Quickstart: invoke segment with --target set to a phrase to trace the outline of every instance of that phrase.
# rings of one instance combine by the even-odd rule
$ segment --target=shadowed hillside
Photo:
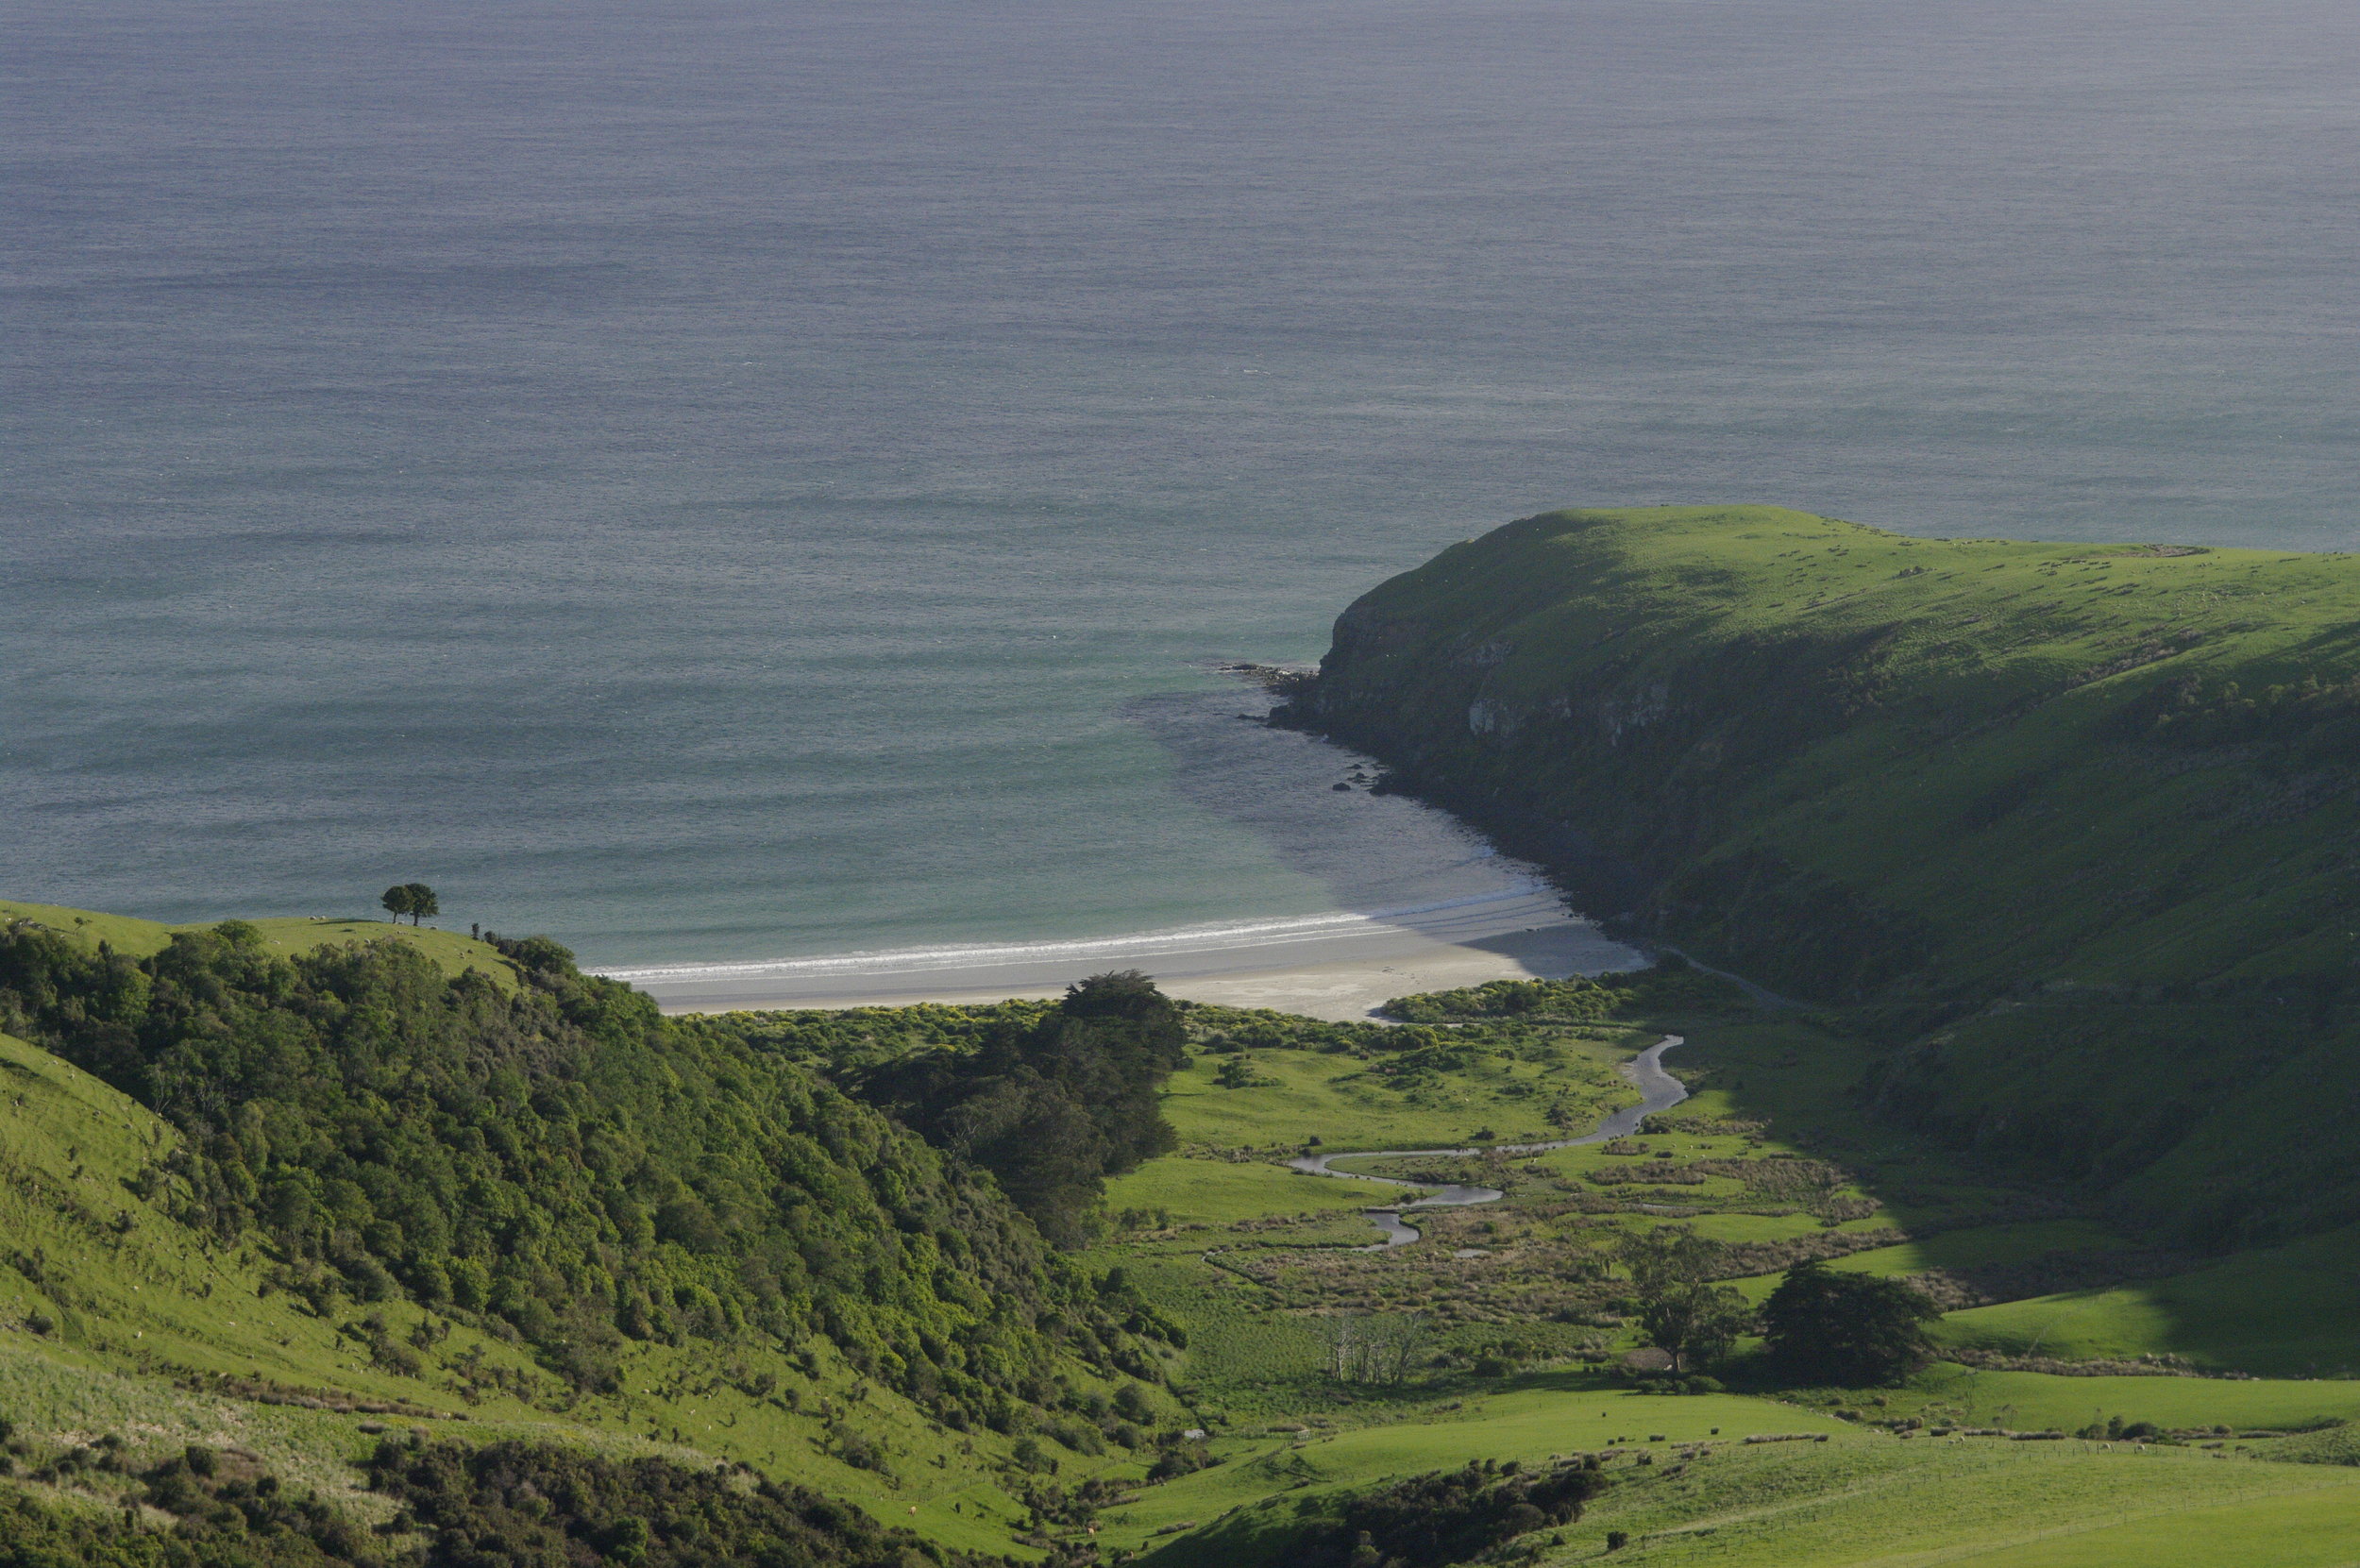
[[[1850,1009],[1850,1026],[1895,1047],[1872,1079],[1885,1110],[1950,1138],[2123,1192],[2206,1244],[2302,1231],[2360,1218],[2346,1108],[2360,1092],[2353,906],[2360,895],[2360,560],[2288,552],[1917,539],[1771,507],[1546,514],[1460,545],[1365,596],[1339,619],[1333,649],[1287,716],[1375,752],[1412,788],[1457,809],[1553,868],[1595,910],[1795,996]]]

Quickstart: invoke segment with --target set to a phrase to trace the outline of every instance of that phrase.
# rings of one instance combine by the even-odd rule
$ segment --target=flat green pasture
[[[1631,1477],[1609,1492],[1542,1561],[1552,1565],[1588,1560],[1602,1553],[1608,1529],[1626,1530],[1635,1542],[1610,1560],[1669,1568],[1887,1568],[1963,1562],[2083,1568],[2149,1568],[2282,1561],[2291,1568],[2351,1562],[2360,1552],[2360,1473],[2219,1459],[2200,1450],[2105,1451],[2081,1443],[1920,1440],[1853,1445],[1781,1445],[1719,1454],[1680,1475]],[[2271,1531],[2282,1523],[2308,1539],[2307,1555],[2248,1557],[2238,1535],[2245,1528]],[[2338,1542],[2343,1556],[2317,1554]]]
[[[1271,1494],[1302,1487],[1354,1488],[1483,1458],[1544,1463],[1553,1454],[1600,1448],[1624,1441],[1660,1448],[1687,1441],[1736,1441],[1755,1432],[1826,1432],[1833,1444],[1882,1441],[1824,1414],[1765,1401],[1736,1396],[1656,1397],[1588,1386],[1576,1375],[1546,1374],[1503,1392],[1467,1399],[1459,1407],[1389,1425],[1328,1433],[1227,1440],[1216,1449],[1227,1462],[1155,1489],[1137,1504],[1106,1513],[1101,1539],[1118,1545],[1138,1545],[1158,1529],[1183,1520],[1205,1521]]]
[[[0,920],[25,920],[55,929],[94,944],[104,940],[117,951],[139,958],[161,950],[168,942],[171,926],[129,917],[46,904],[0,900]]]
[[[2353,1560],[2360,1548],[2360,1471],[2220,1458],[2209,1451],[1980,1439],[1903,1439],[1836,1425],[1772,1402],[1723,1397],[1660,1399],[1627,1394],[1533,1390],[1469,1402],[1463,1410],[1384,1428],[1232,1443],[1224,1465],[1158,1489],[1101,1538],[1128,1545],[1148,1530],[1193,1519],[1197,1526],[1166,1540],[1145,1536],[1154,1568],[1258,1568],[1285,1563],[1306,1513],[1323,1512],[1337,1495],[1407,1475],[1488,1458],[1544,1463],[1552,1453],[1620,1445],[1650,1454],[1656,1462],[1642,1467],[1630,1452],[1607,1463],[1612,1485],[1576,1526],[1530,1537],[1545,1565],[1589,1561],[1603,1553],[1609,1529],[1633,1537],[1616,1562],[1795,1568],[2020,1560],[2008,1553],[2065,1553],[2020,1561],[2104,1568],[2150,1568],[2182,1561],[2241,1564],[2239,1530],[2286,1531],[2286,1555],[2252,1560],[2301,1568]],[[1746,1433],[1824,1431],[1829,1442],[1745,1445]],[[2172,1520],[2188,1541],[2217,1556],[2142,1556],[2172,1537]],[[1709,1455],[1679,1466],[1674,1448],[1702,1439]]]
[[[2321,1421],[2360,1421],[2360,1381],[2215,1378],[2166,1376],[2065,1376],[2000,1370],[1979,1370],[1945,1362],[1913,1378],[1907,1388],[1883,1393],[1887,1407],[1868,1412],[1881,1417],[1924,1411],[1931,1419],[1963,1420],[1970,1425],[2002,1425],[2016,1430],[2074,1430],[2110,1416],[2182,1429],[2223,1425],[2239,1430],[2284,1429]]]
[[[2360,1503],[2348,1487],[2325,1487],[2205,1507],[2175,1509],[2124,1523],[2061,1527],[2039,1541],[1960,1555],[1945,1555],[1940,1560],[1983,1568],[2154,1568],[2172,1563],[2235,1564],[2237,1568],[2349,1568],[2360,1560]]]
[[[1855,1254],[1832,1263],[1834,1267],[1880,1277],[1893,1277],[1936,1268],[1961,1268],[2028,1261],[2049,1252],[2111,1249],[2127,1244],[2116,1234],[2093,1221],[2057,1220],[1974,1227],[1937,1234],[1890,1248]]]
[[[1317,1380],[1323,1352],[1320,1325],[1306,1317],[1273,1309],[1270,1292],[1196,1254],[1147,1253],[1129,1248],[1115,1256],[1140,1292],[1185,1327],[1189,1337],[1186,1373],[1199,1404],[1206,1412],[1268,1415],[1276,1410],[1290,1410],[1305,1403],[1305,1389]]]
[[[1739,1213],[1719,1213],[1667,1220],[1666,1223],[1687,1225],[1709,1240],[1734,1243],[1787,1240],[1818,1233],[1822,1228],[1817,1221],[1806,1214],[1764,1215]]]
[[[483,972],[505,989],[515,989],[515,972],[497,951],[473,938],[430,927],[399,925],[377,919],[323,917],[269,919],[249,922],[260,928],[267,948],[290,955],[327,947],[391,938],[415,948],[452,977],[471,968]]]
[[[2198,1272],[2103,1290],[2049,1295],[1952,1313],[1942,1322],[1938,1338],[1946,1343],[2075,1358],[2116,1358],[2161,1353],[2181,1355],[2201,1365],[2295,1375],[2344,1376],[2360,1370],[2360,1234],[2347,1229],[2284,1246],[2241,1253]]]
[[[1855,1253],[1829,1261],[1829,1268],[1884,1277],[1898,1277],[1937,1268],[1963,1269],[1982,1265],[2024,1262],[2052,1252],[2113,1249],[2128,1244],[2113,1231],[2091,1221],[2059,1220],[1998,1224],[1949,1231],[1894,1246]],[[1784,1276],[1782,1273],[1735,1281],[1735,1288],[1756,1302],[1765,1299]],[[1748,1217],[1720,1216],[1697,1222],[1698,1231],[1720,1239],[1752,1239],[1724,1234],[1728,1222]],[[1965,1342],[1946,1335],[1947,1342]],[[1881,1222],[1858,1222],[1869,1226]]]
[[[1368,1185],[1304,1174],[1269,1163],[1223,1161],[1168,1156],[1147,1162],[1138,1171],[1107,1182],[1107,1206],[1115,1212],[1133,1207],[1168,1210],[1173,1224],[1199,1223],[1224,1224],[1273,1216],[1357,1209],[1385,1201],[1384,1196]]]
[[[1635,1101],[1638,1092],[1611,1068],[1659,1037],[1644,1030],[1628,1030],[1567,1045],[1562,1064],[1495,1059],[1407,1091],[1393,1088],[1370,1062],[1351,1055],[1290,1050],[1258,1050],[1249,1057],[1255,1072],[1276,1082],[1257,1087],[1225,1088],[1214,1081],[1223,1058],[1208,1055],[1171,1077],[1162,1104],[1183,1140],[1230,1148],[1296,1145],[1317,1137],[1330,1149],[1466,1147],[1475,1133],[1489,1128],[1501,1143],[1562,1137],[1543,1120],[1543,1108],[1562,1094],[1583,1132],[1612,1107]]]

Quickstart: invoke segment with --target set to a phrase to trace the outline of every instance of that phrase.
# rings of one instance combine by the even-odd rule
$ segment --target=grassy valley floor
[[[2360,1349],[2335,1287],[2342,1237],[2225,1259],[2189,1258],[2116,1230],[2068,1194],[1982,1167],[1862,1116],[1850,1092],[1868,1053],[1807,1015],[1730,1007],[1630,1016],[1564,1030],[1506,1060],[1487,1056],[1405,1093],[1352,1055],[1264,1048],[1220,1087],[1221,1054],[1174,1078],[1168,1107],[1191,1147],[1114,1184],[1114,1207],[1154,1220],[1103,1249],[1192,1333],[1186,1384],[1219,1462],[1104,1512],[1100,1541],[1167,1566],[1290,1562],[1303,1530],[1357,1491],[1486,1458],[1542,1468],[1567,1456],[1603,1453],[1610,1486],[1578,1524],[1518,1539],[1519,1560],[1571,1563],[1607,1555],[1609,1531],[1627,1536],[1614,1561],[1782,1565],[1876,1563],[2136,1564],[2206,1560],[2319,1565],[2360,1560],[2360,1451],[2339,1436],[2360,1414],[2360,1380],[2244,1374],[2334,1369]],[[1681,1224],[1726,1245],[1739,1290],[1758,1302],[1797,1257],[1920,1282],[1959,1306],[1936,1328],[1949,1359],[1895,1390],[1752,1390],[1740,1358],[1730,1393],[1669,1396],[1633,1392],[1610,1249],[1622,1233]],[[1535,1139],[1553,1131],[1534,1104],[1577,1104],[1583,1124],[1636,1094],[1610,1071],[1665,1030],[1690,1041],[1665,1063],[1691,1083],[1692,1098],[1630,1139],[1527,1156],[1335,1162],[1337,1169],[1503,1189],[1498,1204],[1408,1216],[1427,1232],[1416,1246],[1369,1252],[1378,1233],[1355,1210],[1399,1195],[1288,1172],[1278,1160],[1316,1137],[1323,1151]],[[1427,1366],[1398,1384],[1343,1381],[1326,1372],[1339,1317],[1379,1323],[1423,1315]],[[2166,1433],[2148,1442],[2066,1436],[2108,1421]]]

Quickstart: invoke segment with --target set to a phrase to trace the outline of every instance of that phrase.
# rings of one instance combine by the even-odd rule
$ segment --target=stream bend
[[[1287,1162],[1290,1168],[1306,1173],[1424,1190],[1430,1184],[1331,1170],[1328,1162],[1340,1158],[1464,1157],[1493,1151],[1510,1155],[1526,1155],[1601,1142],[1635,1133],[1645,1117],[1675,1105],[1689,1097],[1685,1087],[1660,1066],[1661,1054],[1685,1042],[1683,1035],[1667,1035],[1619,1069],[1643,1093],[1640,1103],[1610,1112],[1593,1132],[1582,1137],[1551,1141],[1476,1148],[1332,1152],[1300,1156]],[[1505,1196],[1502,1191],[1485,1187],[1448,1185],[1411,1202],[1362,1211],[1384,1234],[1384,1239],[1368,1249],[1373,1251],[1415,1243],[1423,1233],[1400,1218],[1406,1210],[1429,1206],[1467,1206],[1494,1202]]]

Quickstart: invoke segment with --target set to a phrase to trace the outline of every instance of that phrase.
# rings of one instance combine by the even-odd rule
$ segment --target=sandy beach
[[[1181,999],[1288,1011],[1332,1020],[1362,1019],[1389,998],[1514,977],[1555,978],[1644,966],[1645,957],[1573,915],[1538,868],[1502,854],[1461,822],[1409,797],[1368,788],[1379,770],[1370,759],[1309,734],[1239,720],[1268,710],[1266,692],[1234,688],[1167,695],[1135,703],[1126,716],[1167,754],[1174,794],[1193,808],[1230,820],[1256,839],[1274,863],[1298,875],[1312,910],[1182,928],[1058,940],[960,945],[737,962],[606,969],[676,1012],[979,1002],[1057,995],[1069,982],[1106,969],[1141,969]]]
[[[1567,917],[1555,894],[1544,889],[1500,890],[1435,907],[1371,915],[1351,913],[1089,941],[610,972],[653,996],[666,1012],[906,1004],[921,1001],[969,1003],[1055,995],[1073,979],[1112,969],[1144,969],[1175,997],[1238,1006],[1267,1007],[1331,1020],[1361,1019],[1390,997],[1510,978],[1563,976],[1641,966],[1645,959],[1584,920]]]

